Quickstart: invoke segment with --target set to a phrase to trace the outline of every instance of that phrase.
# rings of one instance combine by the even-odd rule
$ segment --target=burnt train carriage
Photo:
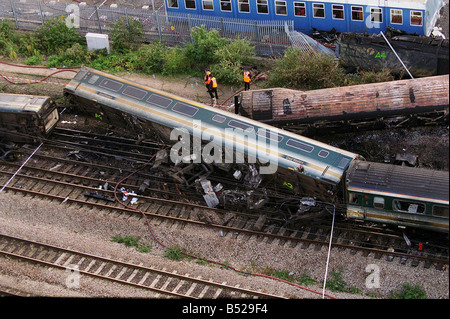
[[[0,136],[4,136],[9,140],[16,142],[32,142],[38,138],[47,136],[57,124],[59,120],[59,114],[55,103],[47,96],[37,96],[17,94],[12,94],[0,93]]]
[[[449,75],[444,75],[415,79],[403,80],[306,91],[302,91],[279,88],[247,91],[242,92],[242,97],[239,112],[244,115],[256,120],[272,124],[294,123],[306,126],[320,127],[324,126],[333,127],[333,122],[337,125],[342,125],[342,121],[357,123],[392,117],[403,117],[415,114],[428,114],[430,118],[435,117],[448,117],[449,97]]]
[[[244,117],[141,85],[112,75],[89,68],[82,68],[63,91],[73,99],[83,102],[76,105],[79,110],[121,126],[129,126],[139,133],[157,131],[162,132],[168,140],[173,128],[185,129],[192,135],[205,139],[211,138],[214,142],[249,156],[257,155],[259,159],[276,165],[277,174],[296,179],[296,184],[301,185],[301,190],[321,198],[327,198],[330,190],[340,183],[343,174],[349,164],[359,155],[285,131],[279,131],[275,128]]]
[[[165,0],[166,10],[169,14],[189,14],[208,15],[226,18],[236,18],[248,20],[294,20],[294,29],[309,34],[315,29],[323,31],[329,31],[333,28],[339,32],[378,33],[385,30],[389,26],[410,33],[429,36],[438,17],[439,11],[443,4],[443,0],[320,0],[316,1],[270,0]]]
[[[448,232],[449,222],[449,172],[427,169],[368,162],[354,161],[347,170],[345,182],[346,186],[347,216],[350,218],[389,224],[393,224],[402,228],[409,227],[426,229],[435,231]]]

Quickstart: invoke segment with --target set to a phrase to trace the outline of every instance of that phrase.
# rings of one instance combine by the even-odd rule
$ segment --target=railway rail
[[[54,268],[75,270],[80,274],[115,282],[121,284],[149,290],[155,293],[154,297],[187,298],[199,299],[206,298],[284,298],[280,296],[226,284],[178,273],[122,261],[86,253],[72,249],[59,247],[31,240],[0,234],[0,254]]]
[[[122,169],[100,164],[85,162],[43,154],[51,151],[50,148],[36,153],[33,160],[19,172],[11,184],[4,189],[10,191],[26,193],[32,196],[42,196],[56,201],[94,207],[100,210],[108,210],[125,218],[143,219],[143,214],[150,220],[152,225],[159,225],[164,222],[166,226],[184,228],[187,224],[217,229],[225,236],[247,240],[252,237],[274,244],[295,246],[299,245],[303,248],[313,247],[318,250],[328,245],[331,229],[329,221],[309,221],[295,230],[287,227],[282,219],[271,216],[265,216],[222,209],[214,209],[201,204],[195,200],[195,193],[187,189],[168,189],[155,188],[151,190],[151,196],[130,195],[126,202],[129,207],[124,207],[116,201],[114,191],[107,187],[99,189],[99,185],[115,186],[125,173]],[[336,224],[332,247],[339,249],[348,249],[355,253],[360,251],[363,256],[385,257],[389,261],[397,260],[401,263],[416,267],[421,263],[427,268],[433,265],[438,268],[448,264],[448,248],[430,244],[426,246],[426,253],[407,246],[402,236],[371,229],[353,228],[347,223]],[[17,169],[20,164],[0,161],[0,188]],[[148,175],[140,175],[120,186],[129,189],[137,188]],[[139,199],[137,204],[129,204],[133,197]],[[159,185],[169,185],[169,181],[162,180]]]

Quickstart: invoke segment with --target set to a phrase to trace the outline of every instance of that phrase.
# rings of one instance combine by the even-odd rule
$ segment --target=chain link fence
[[[296,46],[309,54],[317,52],[330,53],[328,49],[306,35],[295,31],[293,21],[257,21],[207,16],[176,14],[166,14],[164,7],[144,9],[114,8],[103,6],[98,6],[62,3],[53,1],[47,2],[28,0],[0,0],[0,19],[8,18],[14,21],[17,29],[28,30],[34,30],[51,18],[60,18],[65,20],[68,25],[76,28],[83,34],[88,32],[108,34],[116,22],[123,17],[127,22],[131,19],[137,20],[142,24],[144,33],[144,42],[151,42],[157,39],[168,45],[179,45],[191,41],[190,32],[192,27],[204,25],[208,29],[217,29],[222,37],[230,39],[240,38],[248,40],[255,47],[257,56],[281,56],[287,47]]]

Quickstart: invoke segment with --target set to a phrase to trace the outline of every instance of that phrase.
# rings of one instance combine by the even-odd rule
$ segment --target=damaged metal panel
[[[255,100],[254,96],[271,96],[272,119],[264,122],[273,123],[313,123],[319,121],[326,121],[331,122],[336,121],[358,119],[367,119],[407,114],[415,114],[439,111],[443,113],[448,110],[449,100],[449,74],[431,77],[366,84],[317,90],[303,91],[280,88],[275,88],[268,90],[244,91],[241,108],[251,116],[261,107],[263,111],[267,110],[266,104],[261,98]]]

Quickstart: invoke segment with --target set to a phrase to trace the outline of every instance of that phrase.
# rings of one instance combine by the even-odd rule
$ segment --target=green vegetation
[[[110,34],[112,52],[108,55],[105,50],[87,51],[85,38],[79,34],[77,30],[66,26],[64,19],[60,18],[49,19],[34,32],[18,32],[14,27],[13,20],[3,19],[0,23],[0,54],[12,60],[20,58],[28,65],[46,64],[51,67],[75,66],[84,65],[110,72],[128,71],[171,76],[185,75],[203,77],[204,68],[209,68],[221,84],[238,85],[242,83],[242,65],[255,65],[255,50],[246,39],[229,40],[221,37],[217,30],[207,30],[204,26],[191,28],[191,41],[178,46],[170,47],[158,41],[147,44],[142,44],[143,36],[142,24],[135,19],[123,17],[113,25]],[[306,56],[297,48],[288,48],[283,56],[261,66],[263,70],[269,69],[269,80],[266,84],[267,87],[285,87],[295,89],[313,89],[385,81],[393,80],[388,70],[377,72],[360,72],[348,75],[335,59],[324,55]]]
[[[135,247],[137,251],[144,253],[150,253],[152,249],[152,245],[150,244],[144,244],[140,243],[140,237],[138,236],[135,237],[131,236],[123,236],[117,235],[112,238],[112,242],[122,243],[127,247]]]
[[[184,254],[182,249],[178,246],[174,246],[166,248],[164,256],[169,259],[177,261],[180,261],[185,258],[185,254]]]
[[[414,285],[412,285],[408,283],[403,283],[401,287],[390,292],[389,297],[391,299],[425,299],[427,298],[425,290],[418,284]]]
[[[343,271],[342,269],[338,270],[337,272],[333,270],[330,272],[330,276],[327,280],[326,285],[327,289],[329,289],[334,292],[347,292],[355,294],[357,293],[361,293],[363,292],[359,289],[353,286],[348,286],[346,282],[344,280],[342,275]]]

